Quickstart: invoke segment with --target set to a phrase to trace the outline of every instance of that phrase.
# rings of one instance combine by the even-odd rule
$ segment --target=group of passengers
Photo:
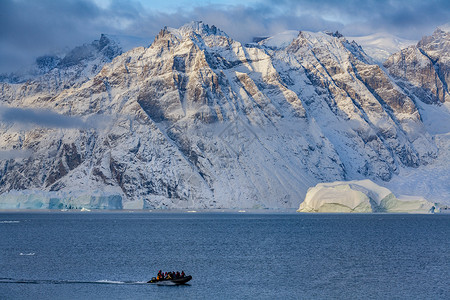
[[[179,271],[175,272],[167,272],[163,273],[162,270],[159,270],[159,271],[156,278],[157,281],[166,280],[170,280],[177,279],[185,277],[185,275],[184,271],[181,271],[181,274]]]

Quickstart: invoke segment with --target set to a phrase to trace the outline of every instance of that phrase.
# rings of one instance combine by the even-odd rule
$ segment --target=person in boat
[[[156,280],[159,281],[163,279],[163,277],[162,270],[159,270],[157,276],[156,275]]]
[[[176,271],[170,272],[162,272],[162,270],[159,270],[157,275],[154,279],[157,281],[167,280],[171,280],[178,279],[186,277],[185,272],[181,270],[181,274],[179,271],[175,272]],[[153,281],[153,278],[152,279]]]

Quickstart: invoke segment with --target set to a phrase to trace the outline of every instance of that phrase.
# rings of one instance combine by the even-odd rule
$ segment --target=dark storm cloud
[[[211,1],[204,1],[208,4],[189,7],[179,7],[177,11],[165,12],[152,8],[156,1],[111,1],[105,6],[100,6],[89,0],[0,0],[0,73],[17,69],[22,64],[28,64],[39,55],[48,54],[56,49],[69,48],[98,39],[101,33],[130,35],[145,38],[150,42],[163,26],[178,27],[193,20],[202,20],[207,23],[215,25],[239,41],[248,42],[255,36],[266,36],[289,29],[316,31],[325,30],[338,30],[349,36],[354,35],[363,35],[383,31],[411,39],[419,39],[424,35],[431,34],[435,27],[450,21],[450,1],[444,0],[419,1],[413,0],[400,1],[392,0],[367,1],[345,0],[340,1],[328,0],[316,1],[308,0],[262,0],[248,5],[244,0],[242,5],[218,5]]]
[[[293,11],[299,16],[309,14],[320,16],[326,20],[339,20],[345,33],[349,35],[362,34],[368,34],[381,31],[389,32],[406,38],[419,39],[424,35],[431,34],[436,27],[450,21],[450,1],[446,0],[374,0],[361,1],[357,0],[336,1],[332,0],[313,1],[299,0],[266,0],[265,4],[278,6],[288,14]]]
[[[40,109],[25,109],[21,108],[0,106],[0,123],[15,125],[21,128],[28,129],[32,127],[59,128],[75,128],[82,129],[97,128],[106,126],[107,120],[101,116],[97,116],[94,118],[89,118],[85,121],[79,117],[63,115],[50,110]]]
[[[274,7],[269,7],[263,3],[252,7],[241,5],[234,6],[216,5],[210,5],[194,7],[189,10],[179,10],[170,14],[166,13],[157,13],[146,18],[136,19],[128,29],[128,34],[140,31],[142,36],[155,36],[159,30],[165,26],[176,28],[188,22],[195,20],[200,20],[208,24],[212,24],[224,31],[230,36],[235,39],[242,42],[250,42],[254,36],[268,36],[286,30],[292,29],[316,31],[326,29],[339,29],[343,26],[337,22],[325,20],[320,17],[313,15],[307,15],[300,18],[292,14],[278,14],[274,12]]]
[[[130,1],[123,4],[114,0],[108,8],[101,8],[91,1],[85,0],[41,0],[37,1],[31,0],[0,0],[0,72],[12,71],[29,64],[37,56],[65,48],[69,48],[98,39],[101,33],[109,33],[120,32],[128,23],[140,18],[140,14],[143,10],[139,3]]]

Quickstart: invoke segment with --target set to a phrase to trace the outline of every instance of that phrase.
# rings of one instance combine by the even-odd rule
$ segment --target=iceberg
[[[366,213],[379,212],[402,213],[426,213],[431,211],[435,204],[422,197],[404,196],[397,198],[389,189],[382,187],[367,179],[368,180],[339,181],[328,183],[320,183],[308,190],[304,200],[300,205],[298,212],[314,212],[337,213]]]
[[[93,191],[88,194],[81,192],[74,192],[25,190],[17,191],[14,190],[0,195],[0,209],[84,209],[123,209],[122,196],[117,193],[112,193],[100,191]]]

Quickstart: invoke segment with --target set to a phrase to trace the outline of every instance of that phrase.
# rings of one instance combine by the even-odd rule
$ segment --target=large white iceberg
[[[380,186],[369,180],[356,180],[352,181],[340,181],[328,183],[318,183],[315,187],[309,188],[304,201],[300,205],[298,212],[325,212],[329,213],[334,212],[348,213],[350,212],[359,213],[382,212],[407,212],[424,213],[432,211],[435,204],[420,197],[404,197],[399,199],[388,189]]]

